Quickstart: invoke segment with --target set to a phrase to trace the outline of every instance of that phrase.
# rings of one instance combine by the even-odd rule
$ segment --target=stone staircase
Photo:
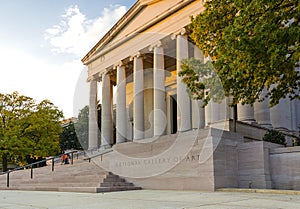
[[[51,165],[39,168],[33,169],[33,179],[30,178],[31,174],[30,169],[17,171],[10,173],[9,187],[6,186],[7,175],[0,175],[0,190],[25,190],[48,191],[75,192],[89,192],[93,193],[119,191],[142,189],[136,186],[117,175],[106,171],[92,162],[88,162],[82,158],[74,159],[73,165],[69,164],[65,165],[60,165],[60,163],[56,163],[52,173]]]

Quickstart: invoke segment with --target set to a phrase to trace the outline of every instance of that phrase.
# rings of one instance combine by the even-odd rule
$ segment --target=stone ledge
[[[253,193],[257,193],[274,194],[278,194],[295,195],[300,195],[300,191],[290,190],[284,190],[266,189],[252,189],[234,188],[219,188],[221,189],[216,189],[216,191],[221,192],[236,192]]]
[[[274,148],[270,150],[270,154],[278,154],[289,153],[300,152],[300,146],[295,146],[297,147],[286,147]]]

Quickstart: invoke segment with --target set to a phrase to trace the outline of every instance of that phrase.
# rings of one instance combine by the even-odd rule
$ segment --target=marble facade
[[[181,69],[181,60],[192,57],[201,59],[201,52],[191,41],[188,36],[187,26],[190,22],[190,17],[199,14],[203,9],[203,0],[138,0],[133,6],[87,54],[82,60],[83,64],[88,66],[88,80],[90,84],[89,141],[89,149],[103,149],[113,146],[125,147],[127,142],[133,154],[134,147],[132,143],[142,141],[146,139],[164,138],[175,134],[188,133],[201,129],[205,132],[209,129],[226,130],[226,146],[220,147],[213,156],[219,157],[219,161],[215,161],[211,158],[199,169],[208,175],[201,174],[196,177],[203,182],[215,182],[202,187],[208,190],[227,186],[236,187],[243,184],[243,180],[235,163],[239,157],[244,159],[237,150],[248,149],[240,145],[246,140],[261,140],[262,135],[270,128],[282,130],[289,134],[294,134],[298,129],[300,122],[300,100],[282,99],[276,107],[269,108],[268,100],[252,105],[246,105],[238,104],[236,118],[233,109],[228,107],[228,98],[221,103],[211,102],[203,109],[200,101],[191,100],[181,79],[177,74]],[[102,99],[101,132],[99,132],[97,122],[97,94],[99,85],[102,93]],[[199,189],[199,182],[194,179],[189,184],[191,189]],[[232,155],[224,154],[224,147],[235,150]],[[223,166],[225,159],[228,167],[228,174],[222,174]],[[138,180],[145,186],[152,183],[145,180]],[[116,102],[116,118],[113,117],[113,106]],[[182,174],[182,178],[187,181],[189,174]],[[163,185],[162,180],[158,177],[156,184]],[[238,132],[231,140],[231,132]],[[98,142],[98,134],[101,134],[101,143]],[[267,185],[271,185],[270,181],[263,181]],[[211,137],[211,147],[215,141]],[[114,126],[117,130],[114,136]],[[196,150],[198,145],[190,150]],[[177,187],[184,189],[183,185]],[[231,123],[237,119],[237,123]],[[171,171],[171,175],[177,176]],[[164,188],[170,188],[166,184]]]
[[[88,66],[88,80],[90,84],[90,106],[89,149],[112,146],[112,144],[152,137],[190,130],[194,128],[201,128],[222,120],[233,119],[233,110],[227,108],[225,104],[212,103],[203,109],[198,101],[191,100],[187,94],[185,86],[177,75],[181,68],[181,60],[191,57],[200,58],[199,49],[188,40],[187,26],[190,22],[190,17],[198,14],[203,8],[202,1],[181,1],[177,0],[157,1],[142,0],[137,2],[82,60],[84,64]],[[290,132],[297,131],[297,124],[300,124],[300,101],[292,101],[283,98],[278,105],[270,109],[267,100],[250,105],[237,105],[237,120],[245,123],[256,124],[268,128],[273,128]],[[102,94],[102,113],[101,144],[97,140],[98,128],[96,122],[97,113],[96,108],[98,82],[101,82]],[[113,119],[112,114],[113,98],[116,98],[116,118]],[[113,139],[113,126],[116,126],[116,140]],[[116,87],[116,95],[113,95],[112,86]]]

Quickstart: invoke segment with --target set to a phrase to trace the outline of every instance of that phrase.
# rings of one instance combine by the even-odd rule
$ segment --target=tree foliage
[[[186,84],[188,92],[192,98],[197,100],[202,99],[204,107],[210,100],[212,100],[215,102],[220,102],[225,97],[225,93],[221,79],[213,68],[212,62],[208,61],[206,62],[202,59],[190,58],[182,61],[182,71],[179,72],[179,76],[183,76],[182,81]]]
[[[268,130],[264,136],[263,139],[263,141],[265,141],[279,144],[286,145],[285,136],[280,132],[276,130]]]
[[[300,76],[297,70],[300,63],[300,53],[299,49],[300,35],[300,12],[298,0],[280,0],[276,1],[270,0],[213,0],[205,2],[205,10],[193,19],[189,27],[191,33],[191,37],[199,48],[203,50],[205,56],[211,57],[213,67],[219,76],[226,95],[232,95],[234,105],[240,101],[243,103],[251,104],[260,99],[260,95],[263,89],[267,89],[267,95],[270,99],[270,104],[273,105],[277,104],[281,98],[289,97],[293,99],[300,98],[299,94],[300,84]],[[183,63],[183,70],[180,75],[186,78],[182,81],[187,84],[190,91],[196,98],[200,99],[205,98],[209,100],[216,92],[212,89],[213,85],[207,87],[204,94],[204,90],[203,82],[199,81],[199,76],[202,68],[192,68],[196,65],[189,65],[189,63]],[[215,82],[216,78],[209,81]],[[198,66],[204,62],[199,62]]]
[[[88,149],[88,132],[89,120],[88,122],[89,114],[89,108],[90,107],[86,106],[82,109],[81,109],[78,115],[78,120],[76,124],[75,123],[75,128],[78,139],[83,149]]]
[[[76,134],[81,145],[83,149],[88,149],[89,130],[89,106],[84,106],[79,112],[78,117],[78,121],[74,124],[75,126]],[[98,135],[98,140],[102,139],[101,138],[100,132],[101,128],[101,104],[99,104],[97,105],[98,113],[98,126],[99,130]]]
[[[71,122],[62,127],[62,132],[60,138],[60,146],[61,150],[65,150],[74,149],[81,150],[82,148],[81,144],[78,139],[75,129],[75,126],[73,122]]]
[[[59,149],[59,138],[61,131],[61,126],[59,121],[63,116],[62,112],[57,109],[49,100],[44,100],[37,104],[34,99],[26,96],[20,95],[16,92],[11,93],[13,94],[0,94],[0,155],[2,155],[3,170],[6,170],[6,162],[8,158],[12,158],[18,163],[24,163],[27,155],[35,158],[53,155],[58,153]]]

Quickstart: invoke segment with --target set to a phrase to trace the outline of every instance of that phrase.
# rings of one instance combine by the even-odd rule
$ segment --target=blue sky
[[[86,68],[82,65],[80,60],[88,51],[135,2],[135,0],[112,0],[108,1],[92,0],[12,0],[8,1],[0,0],[0,57],[1,61],[0,76],[0,93],[9,93],[16,91],[31,97],[39,101],[43,99],[48,99],[54,103],[59,109],[63,110],[65,117],[77,116],[78,110],[87,103],[88,91],[86,80]]]

